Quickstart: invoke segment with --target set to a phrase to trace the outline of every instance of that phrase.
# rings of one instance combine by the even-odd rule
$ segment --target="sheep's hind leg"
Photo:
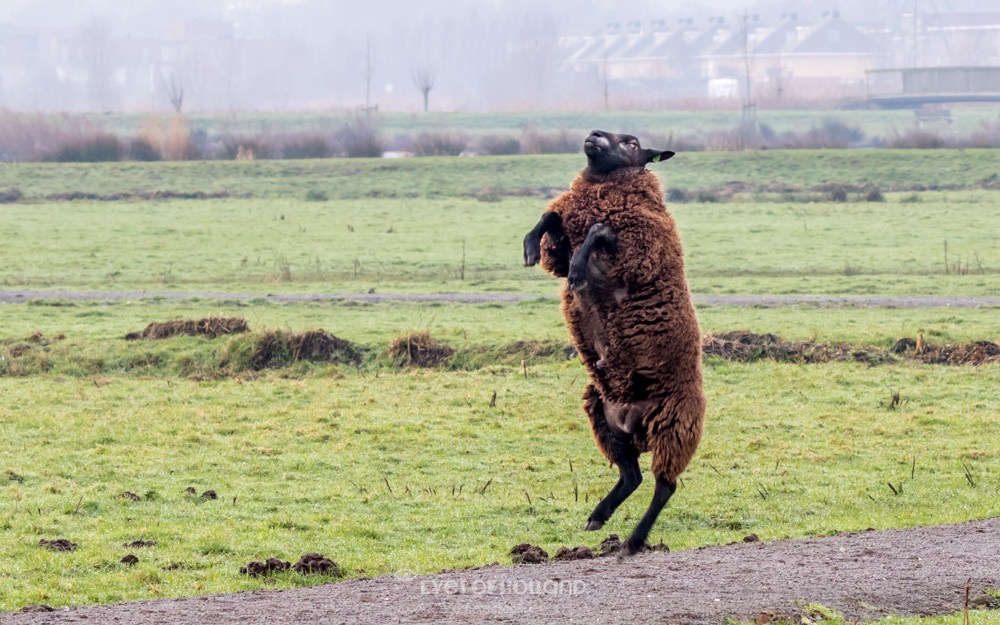
[[[641,551],[646,542],[648,535],[658,516],[676,489],[676,481],[656,476],[656,483],[653,498],[648,509],[622,548],[623,555],[632,555]]]
[[[616,461],[620,472],[619,480],[608,494],[600,501],[591,514],[585,527],[585,531],[593,531],[601,528],[625,499],[633,493],[641,483],[642,477],[637,454]]]

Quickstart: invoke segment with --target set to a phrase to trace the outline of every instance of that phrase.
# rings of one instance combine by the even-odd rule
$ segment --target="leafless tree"
[[[369,34],[366,38],[366,64],[365,71],[366,81],[365,112],[367,113],[371,112],[373,108],[370,102],[371,86],[372,79],[375,71],[374,54],[372,48],[370,36]]]
[[[167,92],[168,97],[172,107],[177,114],[180,114],[183,106],[184,91],[183,86],[178,86],[174,76],[172,74],[168,85],[164,79],[164,87]]]
[[[428,112],[428,102],[429,92],[434,88],[434,78],[430,69],[424,66],[418,66],[412,72],[412,78],[415,85],[423,96],[423,108],[424,112]]]

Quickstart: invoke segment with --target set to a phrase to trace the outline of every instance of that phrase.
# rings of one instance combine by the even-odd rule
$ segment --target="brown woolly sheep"
[[[568,280],[562,294],[562,310],[573,341],[590,376],[582,399],[599,449],[621,472],[618,482],[590,515],[586,530],[598,530],[642,481],[638,458],[643,451],[653,453],[652,471],[656,481],[653,498],[646,512],[623,547],[625,555],[640,552],[659,513],[675,491],[677,479],[692,458],[701,436],[705,405],[702,383],[700,332],[685,277],[682,247],[673,217],[666,210],[663,192],[655,175],[645,169],[646,164],[671,158],[674,152],[643,149],[634,136],[595,131],[583,143],[588,164],[566,192],[553,200],[537,225],[524,238],[525,265],[530,266],[539,262],[546,271]]]

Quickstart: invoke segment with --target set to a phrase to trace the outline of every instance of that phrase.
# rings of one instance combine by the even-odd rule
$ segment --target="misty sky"
[[[232,25],[231,43],[189,51],[190,57],[158,71],[168,74],[152,82],[175,80],[185,88],[185,101],[193,109],[348,107],[363,105],[369,92],[372,103],[396,110],[413,110],[423,105],[413,78],[416,69],[425,68],[435,79],[430,98],[432,110],[471,110],[572,106],[578,93],[560,84],[558,36],[595,33],[610,22],[665,20],[669,26],[684,17],[705,25],[712,16],[723,16],[732,24],[744,13],[759,14],[762,21],[778,22],[780,14],[796,12],[803,21],[818,20],[825,11],[838,10],[845,19],[894,21],[917,5],[922,13],[984,9],[982,0],[634,0],[399,0],[67,0],[1,0],[0,21],[16,28],[44,29],[52,36],[62,38],[61,29],[87,29],[101,33],[102,41],[169,41],[171,26],[185,19]],[[78,86],[66,108],[116,108],[116,100],[134,102],[128,106],[155,110],[170,106],[162,86],[146,85],[142,105],[135,105],[136,97],[114,92],[112,73],[124,62],[113,58],[106,69],[94,44],[75,55],[84,67],[76,73],[107,74],[105,87]],[[61,108],[43,99],[66,85],[49,76],[30,96],[0,81],[0,106]]]

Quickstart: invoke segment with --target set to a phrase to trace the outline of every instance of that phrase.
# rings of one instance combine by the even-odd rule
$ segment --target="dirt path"
[[[0,290],[0,303],[24,303],[35,300],[96,301],[116,301],[142,299],[182,300],[195,298],[246,301],[260,299],[276,302],[317,301],[348,301],[371,302],[400,301],[477,303],[514,302],[536,299],[545,296],[519,293],[408,293],[274,294],[252,293],[151,291],[70,291]],[[815,295],[694,295],[695,304],[775,307],[807,304],[826,306],[905,308],[950,307],[960,308],[979,307],[1000,307],[1000,297],[978,296],[837,296]]]
[[[799,615],[808,613],[810,603],[841,611],[848,620],[870,620],[889,614],[944,614],[964,609],[966,581],[971,578],[970,606],[999,608],[1000,601],[982,591],[1000,588],[1000,517],[959,524],[901,530],[870,531],[813,539],[743,543],[675,553],[652,553],[621,561],[613,557],[525,566],[492,566],[474,570],[413,577],[385,577],[283,591],[265,591],[70,609],[51,612],[0,616],[0,624],[112,623],[127,625],[162,623],[193,624],[294,623],[384,625],[395,623],[625,623],[632,625],[667,623],[719,625],[729,618],[752,621],[765,611],[799,622]]]

